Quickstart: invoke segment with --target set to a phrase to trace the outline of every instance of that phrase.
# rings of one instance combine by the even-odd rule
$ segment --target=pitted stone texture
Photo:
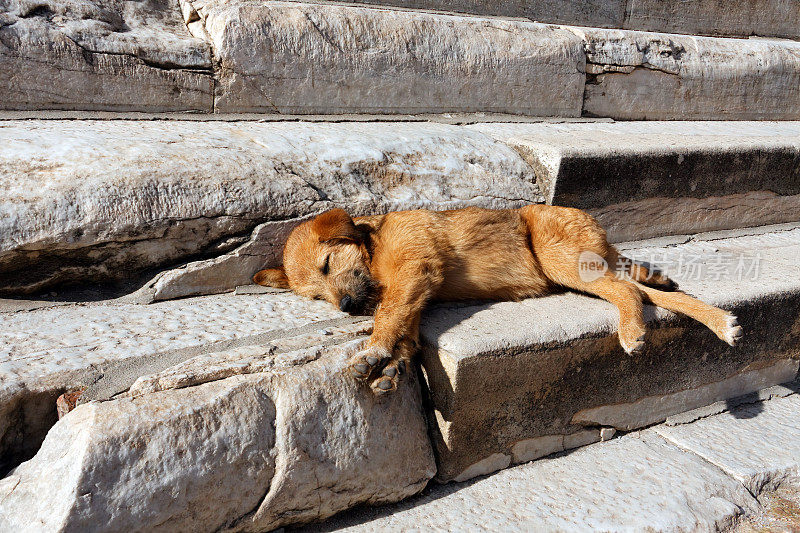
[[[360,4],[470,13],[484,15],[523,17],[546,23],[558,23],[582,26],[616,28],[669,32],[698,35],[748,36],[753,35],[795,38],[800,37],[800,6],[794,0],[751,0],[721,3],[716,0],[684,0],[677,2],[658,0],[622,0],[560,1],[546,0],[534,2],[516,0],[501,2],[480,0],[355,0]]]
[[[526,456],[520,451],[530,439],[560,434],[569,435],[583,428],[610,425],[627,430],[658,423],[671,415],[793,379],[797,372],[798,320],[800,313],[800,229],[795,225],[741,231],[736,235],[707,234],[681,240],[672,245],[639,243],[623,247],[623,254],[661,266],[688,293],[737,313],[746,334],[738,346],[731,348],[700,324],[648,306],[645,313],[649,324],[643,352],[632,357],[621,351],[616,333],[618,313],[610,303],[576,294],[556,295],[522,301],[475,305],[444,304],[431,309],[422,320],[423,362],[432,398],[432,428],[439,461],[438,479],[463,479],[472,466],[496,454]],[[603,406],[615,406],[614,416],[601,416]],[[738,273],[740,259],[747,268]]]
[[[655,429],[660,435],[680,448],[691,451],[738,480],[753,494],[776,489],[783,483],[800,483],[800,395],[794,394],[784,398],[775,398],[771,400],[742,406],[733,411],[698,420],[690,424],[671,426],[660,426]]]
[[[599,220],[613,242],[797,221],[800,210],[800,122],[654,122],[547,124],[474,124],[466,128],[486,134],[515,148],[535,170],[538,182],[548,203],[587,210]]]
[[[271,331],[282,330],[346,316],[325,302],[305,300],[290,293],[256,296],[216,296],[147,305],[113,303],[55,307],[0,315],[0,452],[3,462],[28,455],[37,449],[49,427],[56,421],[55,402],[57,396],[66,390],[89,385],[111,364],[125,360],[135,360],[182,349],[199,351],[215,342],[238,341],[248,346],[248,338]],[[320,332],[319,343],[327,337]],[[266,346],[263,353],[268,353],[271,348]]]
[[[372,320],[365,318],[363,322],[335,327],[322,327],[308,334],[277,339],[266,345],[260,344],[243,346],[223,351],[205,353],[194,357],[160,372],[141,376],[131,385],[129,393],[135,396],[159,391],[192,386],[241,374],[250,374],[275,370],[304,364],[317,359],[325,353],[326,346],[341,344],[348,340],[358,337],[365,337],[372,332]]]
[[[658,531],[716,531],[730,525],[744,512],[756,512],[758,504],[742,485],[696,455],[679,449],[648,430],[591,446],[560,457],[542,460],[508,469],[469,484],[432,485],[423,495],[393,506],[343,514],[324,525],[323,531],[401,531],[405,530],[518,532],[537,531],[625,531],[646,528]]]
[[[624,28],[630,29],[705,35],[746,36],[756,35],[761,36],[796,38],[800,37],[800,4],[793,0],[751,0],[721,3],[715,0],[683,0],[679,2],[656,0],[629,0]]]
[[[0,105],[2,109],[77,109],[131,111],[212,111],[213,84],[210,47],[202,40],[192,37],[183,22],[177,5],[165,0],[150,0],[131,2],[118,0],[106,1],[3,0],[0,5],[0,91],[3,95]]]
[[[453,126],[427,123],[229,123],[106,121],[9,121],[0,123],[0,188],[4,193],[0,202],[0,291],[29,292],[66,282],[128,279],[137,272],[202,254],[217,255],[239,246],[259,222],[299,217],[337,206],[362,214],[407,208],[509,207],[542,201],[531,170],[514,150],[481,134]]]
[[[584,39],[587,53],[587,79],[583,111],[584,116],[595,116],[626,120],[795,120],[800,118],[800,42],[752,39],[717,38],[618,30],[571,28]]]
[[[581,39],[567,30],[529,22],[392,10],[381,10],[333,4],[290,2],[205,1],[191,2],[205,24],[220,70],[214,109],[220,112],[306,113],[360,113],[493,112],[547,116],[580,117],[584,82],[584,55]]]
[[[622,27],[625,13],[625,0],[561,0],[544,0],[533,2],[522,0],[511,0],[503,2],[497,2],[490,0],[357,0],[353,3],[377,6],[391,6],[407,8],[510,17],[520,17],[547,23],[557,23],[604,27]]]
[[[193,530],[266,531],[288,524],[322,519],[359,503],[379,504],[397,501],[417,493],[434,473],[433,459],[421,411],[418,384],[411,378],[389,397],[377,402],[369,389],[358,384],[345,372],[347,349],[333,349],[320,360],[275,372],[235,377],[195,387],[79,406],[55,425],[36,457],[18,467],[13,474],[0,481],[0,529],[7,531],[189,531]]]

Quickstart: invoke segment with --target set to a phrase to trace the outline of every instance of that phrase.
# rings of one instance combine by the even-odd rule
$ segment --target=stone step
[[[468,125],[433,122],[454,117],[409,117],[407,121],[333,122],[333,116],[311,122],[100,120],[0,120],[0,188],[7,192],[0,200],[0,291],[6,295],[63,291],[67,283],[124,282],[127,293],[145,285],[138,297],[147,301],[228,291],[249,281],[252,274],[263,266],[278,264],[285,236],[301,219],[332,207],[344,207],[354,215],[417,208],[445,209],[469,206],[504,208],[543,202],[586,209],[597,218],[615,241],[796,221],[800,212],[800,122],[608,122],[544,123],[482,122],[486,117],[476,115],[459,119]],[[151,278],[156,270],[187,263],[184,267]]]
[[[598,116],[623,119],[683,119],[784,120],[800,118],[800,42],[789,40],[720,38],[586,27],[548,25],[515,18],[481,17],[341,4],[275,1],[260,3],[222,0],[182,2],[182,12],[158,2],[146,2],[129,11],[121,0],[101,7],[95,3],[44,5],[38,10],[18,6],[5,12],[0,32],[0,88],[7,96],[0,105],[6,109],[78,109],[144,111],[191,111],[209,113],[300,113],[307,114],[384,113],[495,112],[544,116]]]
[[[376,6],[496,16],[525,18],[545,23],[557,23],[584,26],[716,36],[747,37],[754,35],[767,37],[800,38],[800,6],[788,0],[758,0],[724,5],[708,0],[691,0],[674,3],[655,0],[599,0],[556,2],[552,1],[536,2],[517,0],[502,2],[476,0],[352,0],[352,3]],[[316,0],[320,3],[334,3],[324,0]]]
[[[0,302],[0,449],[3,471],[14,469],[0,481],[0,530],[124,530],[136,528],[263,530],[325,518],[360,503],[378,504],[401,500],[421,490],[438,469],[438,479],[463,479],[612,436],[615,429],[629,430],[795,378],[797,373],[798,257],[800,253],[800,225],[794,224],[660,242],[645,241],[621,246],[630,256],[657,263],[673,273],[687,291],[737,311],[747,335],[739,348],[729,348],[700,326],[664,313],[649,313],[653,328],[644,353],[631,357],[620,350],[615,333],[616,312],[606,303],[576,294],[489,305],[443,305],[432,308],[424,319],[422,359],[430,405],[429,441],[416,374],[386,401],[374,399],[368,387],[358,385],[344,369],[346,359],[370,331],[371,318],[347,316],[325,302],[306,300],[289,293],[245,287],[235,293],[139,305],[122,300],[77,304],[10,300]],[[85,388],[82,404],[57,422],[56,398],[64,392]]]
[[[413,373],[393,396],[379,400],[344,370],[346,360],[362,343],[371,326],[370,317],[350,317],[322,302],[305,300],[289,293],[215,296],[147,306],[114,302],[15,309],[10,301],[0,313],[0,396],[0,530],[4,531],[269,530],[288,524],[321,519],[359,503],[392,503],[420,491],[436,471],[421,406],[419,385]],[[56,398],[61,392],[85,389],[79,405],[56,423]]]
[[[433,439],[437,454],[439,479],[461,481],[600,439],[604,428],[629,431],[665,421],[669,416],[795,379],[798,371],[796,323],[800,314],[800,224],[791,224],[633,243],[619,246],[627,256],[658,266],[677,281],[683,291],[735,313],[746,334],[736,347],[729,347],[698,322],[648,306],[649,331],[643,352],[630,357],[620,348],[616,334],[617,310],[609,303],[573,293],[515,302],[473,305],[445,304],[432,308],[422,322],[423,364],[430,392]]]
[[[710,531],[791,531],[797,527],[800,456],[799,394],[744,406],[729,412],[676,427],[660,426],[547,459],[511,468],[471,483],[428,486],[422,495],[392,506],[364,508],[345,513],[321,525],[305,528],[301,532],[424,531],[480,531],[503,532],[552,531]],[[788,496],[770,510],[769,491],[783,488]],[[761,528],[733,527],[752,518],[762,518]]]

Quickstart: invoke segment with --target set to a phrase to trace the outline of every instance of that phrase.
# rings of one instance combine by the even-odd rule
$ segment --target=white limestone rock
[[[585,40],[588,73],[584,103],[584,115],[607,117],[624,120],[790,120],[800,118],[800,43],[793,41],[718,38],[619,30],[571,28]]]
[[[396,393],[378,401],[369,390],[343,371],[347,355],[345,348],[332,350],[322,359],[272,373],[238,376],[198,386],[79,406],[54,426],[37,455],[0,482],[0,529],[7,531],[188,531],[192,530],[267,531],[288,524],[322,519],[360,503],[380,504],[397,501],[419,492],[436,471],[421,409],[418,385],[412,375]]]
[[[681,448],[691,451],[719,468],[742,483],[754,494],[776,489],[784,482],[800,482],[800,395],[794,394],[784,398],[774,398],[768,401],[741,406],[733,411],[698,420],[692,423],[672,426],[660,426],[655,429],[660,435]]]
[[[296,218],[338,205],[355,215],[407,208],[452,208],[473,205],[500,208],[542,201],[530,168],[514,150],[483,135],[449,125],[426,123],[314,123],[79,121],[7,121],[0,124],[0,226],[0,291],[28,292],[69,281],[128,279],[142,270],[176,262],[199,254],[216,255],[235,248],[260,222]]]
[[[203,21],[219,65],[219,83],[214,108],[219,112],[306,113],[405,113],[486,111],[549,116],[581,116],[585,59],[580,39],[569,31],[526,21],[493,19],[357,7],[327,3],[226,1],[190,1]]]
[[[566,455],[514,467],[468,484],[433,486],[423,495],[383,509],[364,509],[340,515],[326,524],[324,531],[364,532],[405,530],[526,532],[531,531],[629,531],[647,528],[658,531],[694,532],[725,530],[743,513],[758,510],[758,504],[742,485],[696,455],[673,446],[652,432],[644,431],[587,447]]]
[[[123,1],[69,0],[4,0],[0,5],[0,91],[3,95],[0,108],[24,110],[46,109],[176,111],[191,110],[211,112],[212,108],[213,81],[210,48],[206,42],[191,35],[184,24],[177,6],[166,0]]]

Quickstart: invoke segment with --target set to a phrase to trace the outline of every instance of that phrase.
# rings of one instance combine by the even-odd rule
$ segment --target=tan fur
[[[286,286],[306,297],[326,299],[337,306],[352,305],[356,311],[370,311],[375,304],[375,326],[366,347],[352,358],[351,369],[361,379],[373,378],[372,387],[377,393],[393,390],[417,349],[420,313],[428,302],[471,299],[518,300],[552,293],[566,288],[589,293],[615,304],[619,310],[619,341],[629,354],[641,348],[645,331],[642,308],[644,302],[685,314],[706,325],[719,337],[732,345],[741,334],[733,315],[679,292],[667,292],[656,288],[674,288],[670,279],[626,258],[607,242],[605,232],[590,215],[576,209],[532,204],[516,210],[491,210],[475,208],[438,212],[423,210],[396,212],[385,215],[352,219],[342,210],[329,211],[293,230],[284,249],[284,267],[257,272],[254,281],[263,285]],[[582,252],[591,252],[605,259],[612,269],[591,282],[582,280],[577,269]]]

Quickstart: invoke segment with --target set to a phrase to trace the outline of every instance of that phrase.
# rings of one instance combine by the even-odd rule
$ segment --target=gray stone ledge
[[[648,306],[649,329],[643,353],[628,357],[620,348],[616,334],[617,312],[610,303],[572,293],[528,300],[477,305],[444,304],[431,309],[422,321],[423,361],[432,401],[430,419],[439,467],[437,478],[444,481],[482,474],[512,461],[531,440],[561,434],[567,438],[587,427],[608,426],[628,430],[659,423],[669,416],[794,379],[798,371],[796,321],[800,311],[800,229],[782,227],[709,240],[688,240],[663,246],[627,247],[625,253],[635,259],[657,263],[689,293],[737,314],[746,336],[735,349],[728,346],[700,324]],[[726,257],[758,257],[758,278],[737,279],[732,270],[718,279],[708,271],[690,273],[678,267],[681,256],[706,266]]]

